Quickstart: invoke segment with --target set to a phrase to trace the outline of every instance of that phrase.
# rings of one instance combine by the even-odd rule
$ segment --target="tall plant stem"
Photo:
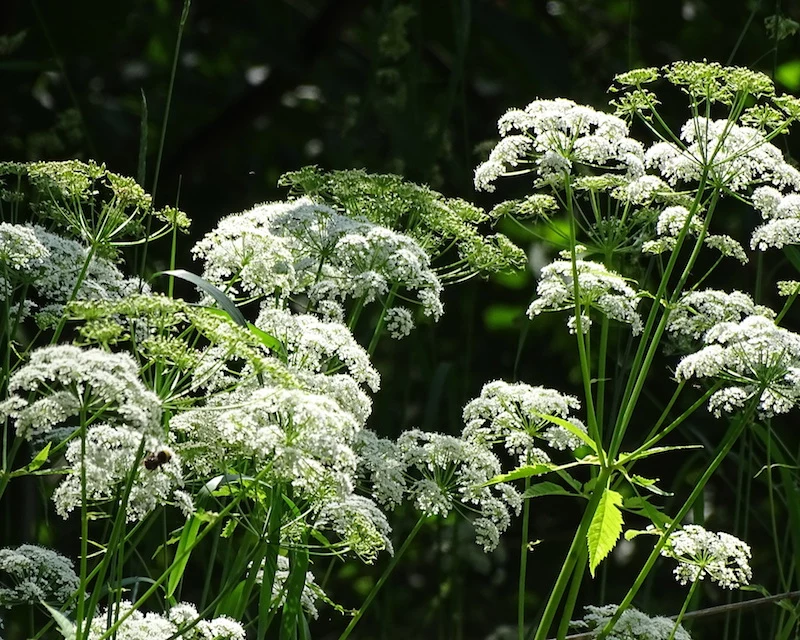
[[[652,569],[670,534],[679,527],[682,521],[704,489],[708,481],[728,454],[751,419],[763,389],[759,389],[758,395],[747,410],[728,432],[712,461],[697,483],[686,501],[667,529],[661,536],[628,592],[620,604],[616,612],[603,629],[598,636],[598,640],[604,640],[622,614],[630,605]]]
[[[586,545],[587,533],[598,504],[603,494],[603,490],[595,490],[584,513],[579,526],[574,536],[565,560],[547,602],[541,619],[534,633],[531,637],[535,640],[545,640],[562,599],[575,565],[582,554],[582,547]],[[609,468],[604,468],[599,475],[595,487],[605,487],[610,475]]]
[[[398,551],[394,555],[389,564],[380,577],[367,596],[364,602],[341,635],[339,636],[339,640],[344,640],[349,636],[388,578],[400,560],[403,556],[421,528],[426,518],[423,514],[418,520]]]
[[[523,506],[522,529],[520,551],[520,566],[517,601],[517,616],[518,636],[519,640],[524,640],[525,603],[527,564],[527,560],[529,551],[528,546],[529,521],[530,517],[530,499],[525,499]],[[524,483],[525,492],[530,487],[530,478],[525,478]]]
[[[673,640],[683,618],[700,582],[699,580],[695,580],[692,584],[686,598],[685,599],[681,610],[676,618],[674,626],[667,640]]]

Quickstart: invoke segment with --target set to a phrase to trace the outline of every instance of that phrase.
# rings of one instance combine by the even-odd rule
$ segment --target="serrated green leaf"
[[[606,488],[602,495],[589,527],[587,538],[589,555],[589,563],[590,573],[594,578],[596,568],[614,547],[622,531],[623,520],[620,508],[622,501],[622,496],[616,491]]]
[[[522,497],[525,499],[529,498],[533,498],[551,495],[565,495],[574,496],[575,494],[563,488],[562,486],[552,482],[545,481],[531,486],[524,492]]]

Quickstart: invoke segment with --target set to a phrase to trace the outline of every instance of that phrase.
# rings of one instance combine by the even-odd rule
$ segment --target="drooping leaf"
[[[565,489],[556,483],[544,481],[530,486],[523,494],[522,498],[534,498],[551,495],[565,495],[574,496],[575,494]]]
[[[76,633],[76,625],[71,621],[61,612],[41,600],[41,603],[52,616],[60,632],[66,640],[70,640],[74,638]]]
[[[623,520],[620,508],[622,504],[622,495],[606,487],[602,495],[589,527],[587,538],[589,555],[589,563],[590,573],[594,578],[596,568],[614,547],[622,531]]]

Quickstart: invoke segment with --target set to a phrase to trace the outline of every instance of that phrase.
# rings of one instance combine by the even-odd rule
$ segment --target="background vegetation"
[[[285,196],[277,177],[305,165],[397,173],[452,196],[490,206],[501,198],[472,191],[472,173],[496,133],[495,121],[509,106],[523,106],[535,98],[566,97],[602,108],[612,75],[633,67],[662,65],[680,59],[705,59],[753,67],[774,76],[782,92],[800,89],[800,34],[781,39],[764,24],[771,15],[800,19],[800,3],[717,0],[650,2],[631,0],[408,0],[264,0],[260,2],[195,2],[190,8],[179,50],[172,103],[167,100],[182,4],[167,0],[100,1],[4,0],[0,4],[0,158],[12,160],[92,158],[121,174],[142,175],[138,160],[143,123],[148,141],[144,183],[159,205],[178,203],[195,220],[191,239],[184,239],[182,263],[188,264],[188,250],[222,215]],[[371,423],[375,430],[388,437],[412,426],[454,434],[461,432],[460,408],[491,378],[515,379],[580,394],[573,343],[554,316],[530,323],[522,315],[534,292],[533,270],[512,276],[450,288],[444,319],[399,343],[383,343],[375,360],[384,378]],[[467,522],[426,528],[423,541],[404,561],[358,629],[358,638],[484,638],[514,621],[518,534],[511,531],[494,554],[486,556],[472,542]],[[770,495],[764,474],[752,479],[762,465],[756,440],[745,438],[738,454],[707,492],[704,509],[694,517],[742,537],[753,545],[754,580],[776,592],[777,566],[759,565],[759,546],[766,545]],[[532,613],[542,603],[562,560],[579,513],[571,503],[548,497],[534,503],[534,538],[544,540],[532,550],[528,600]],[[1,519],[2,546],[25,542],[50,544],[68,551],[75,534],[58,521],[35,529],[45,508],[33,486],[22,486]],[[586,581],[582,603],[616,602],[626,590],[646,545],[623,545],[594,581]],[[381,570],[337,563],[327,578],[331,595],[345,606],[356,607]],[[684,595],[663,567],[650,593],[642,593],[635,604],[650,614],[676,614]],[[658,474],[676,493],[687,492],[705,460],[703,455],[668,460]],[[715,638],[723,624],[740,625],[740,637],[768,637],[755,612],[696,624],[696,637]],[[336,637],[344,625],[341,616],[327,607],[313,629],[317,638]],[[694,438],[712,442],[721,429],[705,411],[692,425]],[[533,268],[549,259],[514,229],[503,229],[529,248]],[[790,523],[800,517],[791,500],[775,507],[779,523]],[[708,590],[692,608],[721,603],[719,591]],[[797,573],[797,555],[782,556],[787,574]],[[740,272],[715,285],[735,290]],[[683,105],[675,104],[675,123],[684,121]],[[765,267],[779,273],[784,267],[779,258]],[[664,400],[655,395],[651,402],[656,415]],[[783,325],[797,331],[798,319],[786,318]],[[397,534],[409,526],[395,520]],[[731,208],[731,226],[741,213]],[[154,255],[152,269],[165,267]],[[320,579],[329,567],[318,565]],[[164,135],[163,158],[157,153]]]

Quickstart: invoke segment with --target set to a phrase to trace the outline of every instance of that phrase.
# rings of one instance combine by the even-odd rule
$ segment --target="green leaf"
[[[10,473],[9,477],[13,478],[28,475],[42,475],[34,473],[47,461],[52,443],[48,442],[44,448],[40,451],[37,454],[29,464]],[[47,470],[47,474],[60,472],[56,470]]]
[[[602,495],[589,527],[587,538],[588,544],[590,574],[594,577],[596,568],[614,547],[622,531],[623,520],[620,508],[622,501],[622,496],[616,491],[606,488]]]
[[[524,492],[522,497],[525,499],[551,495],[563,495],[573,496],[577,495],[567,490],[555,483],[545,481],[531,486]]]
[[[641,451],[637,451],[630,453],[624,453],[620,455],[615,464],[617,466],[658,454],[674,451],[690,449],[699,449],[703,448],[702,445],[685,445],[681,446],[671,446],[655,447]]]
[[[187,521],[183,528],[176,552],[176,557],[180,558],[170,572],[167,585],[167,597],[173,596],[181,580],[191,554],[190,550],[197,537],[202,519],[193,514],[191,520]]]
[[[508,482],[529,477],[540,475],[553,471],[557,471],[583,465],[600,465],[596,456],[590,455],[583,458],[577,461],[561,465],[557,465],[550,463],[523,466],[508,473],[495,476],[482,486],[487,486],[504,482]]]
[[[240,326],[247,328],[248,324],[247,320],[233,301],[220,289],[200,276],[183,269],[177,269],[173,270],[168,270],[156,273],[153,277],[164,275],[175,277],[186,281],[196,286],[213,298],[220,308],[228,313],[233,321]]]
[[[286,583],[287,592],[281,620],[280,640],[294,640],[297,635],[298,627],[302,625],[301,620],[304,616],[301,601],[302,594],[305,584],[309,558],[308,549],[303,547],[297,547],[289,551],[290,570]]]
[[[559,417],[533,411],[536,415],[565,429],[578,438],[591,448],[594,453],[598,453],[598,449],[596,443],[590,438],[588,434],[580,429],[570,422],[564,419]]]
[[[639,486],[659,496],[673,496],[674,494],[659,488],[656,484],[659,479],[653,479],[633,474],[629,479],[632,484]]]
[[[64,636],[65,640],[70,640],[74,638],[76,633],[75,624],[68,619],[63,613],[55,609],[43,601],[39,601],[47,610],[51,614],[59,629],[60,633]]]

